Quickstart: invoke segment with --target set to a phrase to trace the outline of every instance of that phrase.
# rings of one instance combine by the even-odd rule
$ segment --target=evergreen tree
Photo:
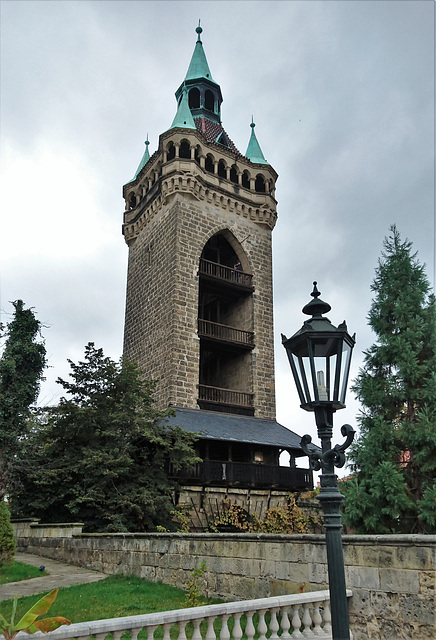
[[[4,500],[0,500],[0,570],[4,567],[6,567],[13,563],[14,556],[16,547],[16,543],[14,539],[13,530],[10,520],[10,514],[6,503]]]
[[[22,301],[18,300],[13,303],[15,310],[14,317],[5,330],[6,339],[2,355],[0,359],[0,501],[8,490],[10,471],[27,428],[27,420],[29,416],[31,406],[37,399],[45,363],[45,346],[38,338],[42,324],[36,319],[32,309],[25,309]]]
[[[350,454],[354,476],[342,485],[346,498],[345,503],[344,522],[357,532],[372,533],[405,532],[436,532],[436,313],[434,296],[429,295],[430,287],[424,268],[412,252],[412,245],[407,239],[403,242],[396,227],[392,225],[390,235],[384,241],[384,247],[371,288],[374,294],[368,320],[378,339],[364,355],[364,365],[355,381],[353,389],[361,403],[360,435]]]
[[[85,523],[87,531],[130,531],[155,530],[157,525],[171,527],[172,494],[173,488],[167,474],[168,463],[178,468],[197,462],[192,446],[195,437],[167,424],[165,418],[169,412],[157,412],[153,406],[154,384],[143,380],[137,366],[123,358],[117,363],[106,356],[90,342],[85,348],[85,360],[76,364],[69,360],[71,381],[58,380],[70,398],[62,397],[58,406],[42,410],[35,416],[34,427],[30,431],[25,454],[28,463],[21,487],[11,497],[12,513],[36,516],[47,522],[80,521]]]

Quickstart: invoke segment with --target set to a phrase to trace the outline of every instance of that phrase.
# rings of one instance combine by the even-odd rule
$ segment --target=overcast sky
[[[66,359],[81,360],[86,342],[92,341],[117,360],[122,350],[127,260],[127,247],[121,234],[123,207],[121,186],[132,178],[141,159],[148,132],[151,154],[157,147],[159,134],[168,129],[176,113],[175,91],[185,76],[194,48],[199,17],[203,28],[202,40],[213,77],[223,92],[222,118],[225,129],[242,153],[246,153],[252,114],[263,154],[279,174],[276,193],[279,218],[273,237],[277,411],[278,421],[300,434],[315,433],[313,415],[301,411],[279,333],[291,336],[303,323],[302,307],[310,300],[313,279],[333,310],[327,315],[335,325],[346,319],[350,333],[357,332],[351,376],[356,376],[364,351],[374,340],[366,321],[371,299],[370,285],[388,226],[396,222],[402,236],[411,239],[434,287],[434,3],[430,1],[208,1],[1,0],[1,321],[9,321],[13,310],[10,301],[20,298],[35,310],[44,327],[49,365],[39,404],[56,402],[63,389],[54,380],[69,373]],[[349,393],[348,407],[336,415],[336,441],[342,441],[338,428],[345,422],[354,424],[358,406]]]

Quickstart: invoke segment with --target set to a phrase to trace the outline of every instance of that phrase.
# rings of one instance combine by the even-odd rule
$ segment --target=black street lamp
[[[345,321],[336,328],[323,314],[331,310],[330,305],[319,298],[320,294],[314,281],[313,298],[303,309],[303,313],[313,317],[303,323],[302,328],[289,339],[282,334],[282,342],[286,350],[299,395],[302,409],[314,412],[318,433],[322,446],[322,453],[310,451],[308,446],[312,438],[308,435],[303,436],[301,443],[303,450],[309,457],[312,470],[322,470],[320,478],[321,488],[318,497],[323,508],[331,605],[333,640],[350,640],[349,622],[341,532],[342,528],[340,510],[341,502],[344,497],[339,491],[334,467],[342,467],[345,463],[345,451],[353,441],[355,432],[350,425],[342,425],[341,432],[347,441],[332,448],[331,441],[333,433],[333,414],[336,410],[344,408],[352,351],[355,341],[348,333]]]

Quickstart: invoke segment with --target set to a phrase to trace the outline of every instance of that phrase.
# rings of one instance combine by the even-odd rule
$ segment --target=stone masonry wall
[[[318,535],[226,534],[85,534],[62,538],[52,537],[40,538],[32,536],[18,539],[19,549],[108,573],[134,574],[150,580],[163,582],[185,588],[193,570],[206,561],[207,593],[229,600],[235,600],[267,597],[290,592],[320,590],[328,587],[326,554],[324,536]],[[358,536],[348,535],[343,537],[347,587],[354,591],[350,604],[350,624],[355,640],[432,640],[436,637],[435,614],[435,554],[436,536],[401,535],[395,536]]]
[[[275,418],[271,241],[271,229],[237,215],[229,210],[225,211],[212,202],[197,202],[191,195],[175,193],[130,244],[126,307],[124,353],[139,364],[147,377],[157,380],[156,398],[157,406],[164,409],[169,404],[180,407],[197,408],[197,387],[199,380],[199,340],[197,334],[198,300],[198,273],[199,259],[204,246],[211,236],[223,230],[229,230],[245,255],[254,283],[252,320],[243,317],[242,323],[251,325],[255,332],[256,348],[247,357],[247,372],[253,380],[253,392],[255,396],[255,416],[263,418]]]

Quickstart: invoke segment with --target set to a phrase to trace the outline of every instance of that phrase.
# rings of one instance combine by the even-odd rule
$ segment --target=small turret
[[[145,142],[146,147],[142,158],[135,173],[134,178],[130,181],[132,182],[136,179],[138,175],[150,158],[150,154],[148,148],[148,147],[150,143],[148,139],[148,132],[147,134],[147,138]]]
[[[269,164],[266,160],[263,154],[254,131],[255,125],[252,116],[252,121],[250,125],[251,129],[251,134],[248,146],[245,155],[251,162],[259,164]]]
[[[182,93],[182,96],[179,102],[177,112],[175,116],[171,126],[169,130],[177,127],[182,128],[192,129],[196,130],[196,126],[193,118],[188,104],[187,91],[186,87],[184,85]]]

